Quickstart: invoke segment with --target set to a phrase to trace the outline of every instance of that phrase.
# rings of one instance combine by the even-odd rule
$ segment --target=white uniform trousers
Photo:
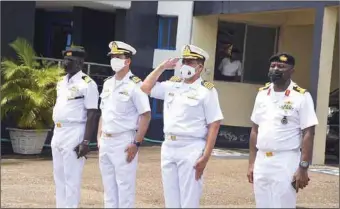
[[[83,141],[85,127],[85,123],[72,123],[74,124],[68,123],[70,124],[61,124],[61,127],[55,127],[53,137],[51,143],[52,154],[53,160],[53,171],[56,190],[56,208],[77,208],[80,200],[81,192],[81,183],[83,167],[85,162],[85,158],[84,157],[77,159],[76,153],[74,149],[77,145]]]
[[[203,180],[203,175],[198,182],[195,178],[195,171],[194,166],[198,159],[202,156],[206,143],[204,139],[190,138],[181,138],[176,135],[176,140],[173,141],[166,138],[161,147],[161,161],[162,179],[164,194],[166,208],[199,208],[200,199],[202,194]]]
[[[130,131],[114,136],[108,137],[103,134],[100,140],[99,157],[99,163],[102,179],[104,190],[104,204],[105,208],[135,208],[135,192],[136,176],[138,157],[138,152],[134,158],[129,164],[127,161],[127,152],[125,152],[128,145],[134,141],[136,133],[135,131]]]
[[[301,154],[299,150],[293,150],[291,151],[269,152],[259,151],[257,152],[254,167],[254,191],[256,203],[256,208],[296,208],[296,192],[290,183],[293,181],[293,177],[299,165],[300,159]]]

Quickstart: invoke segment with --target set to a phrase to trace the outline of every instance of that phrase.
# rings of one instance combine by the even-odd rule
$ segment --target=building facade
[[[109,61],[106,56],[109,41],[119,40],[129,43],[137,49],[137,53],[132,62],[132,72],[143,79],[160,63],[167,58],[178,56],[183,45],[189,43],[199,46],[208,51],[210,55],[203,78],[214,83],[219,93],[220,101],[224,117],[217,141],[217,146],[237,148],[247,148],[251,124],[250,117],[257,89],[267,82],[268,58],[277,51],[285,51],[294,55],[297,61],[294,81],[310,91],[315,101],[316,109],[320,124],[316,129],[313,162],[322,164],[325,157],[325,144],[329,93],[339,87],[339,3],[335,1],[311,2],[301,1],[256,1],[243,2],[229,1],[151,1],[147,2],[133,1],[120,1],[56,2],[45,1],[41,2],[7,2],[1,1],[2,18],[1,31],[1,56],[14,56],[7,44],[17,37],[23,37],[31,42],[38,53],[45,57],[61,59],[61,50],[72,43],[84,46],[88,54],[86,61],[108,65]],[[218,70],[225,46],[232,46],[242,64],[242,73],[238,82],[225,81]],[[162,101],[150,99],[152,110],[152,120],[146,137],[156,141],[163,142],[163,132]],[[93,67],[89,70],[101,88],[104,78],[112,74],[109,66]],[[169,79],[175,72],[170,70],[162,75],[161,80]]]
[[[269,66],[268,59],[271,55],[279,51],[287,52],[296,57],[296,65],[293,80],[311,93],[314,100],[319,123],[316,129],[314,144],[313,164],[323,164],[325,159],[325,150],[327,126],[328,104],[330,92],[339,88],[339,1],[329,1],[316,2],[308,1],[253,1],[249,2],[223,1],[215,1],[213,2],[195,2],[192,32],[192,43],[200,46],[208,51],[211,57],[207,64],[207,68],[214,69],[206,76],[207,80],[213,81],[219,93],[221,106],[225,117],[219,135],[219,143],[226,143],[230,146],[243,146],[248,139],[251,125],[250,116],[257,91],[267,80],[267,74]],[[232,82],[221,79],[217,67],[221,59],[220,46],[232,44],[237,50],[239,59],[242,63],[242,74],[239,82]]]

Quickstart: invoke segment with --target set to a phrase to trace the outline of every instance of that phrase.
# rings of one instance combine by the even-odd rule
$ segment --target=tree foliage
[[[56,83],[62,78],[64,71],[59,68],[57,64],[50,61],[36,59],[36,53],[30,43],[24,39],[19,38],[8,45],[16,52],[17,58],[16,60],[11,60],[6,58],[1,61],[1,74],[2,84],[0,89],[1,93],[1,98],[0,102],[1,106],[1,119],[8,117],[15,121],[17,128],[32,129],[49,128],[53,126],[52,113],[56,98]]]

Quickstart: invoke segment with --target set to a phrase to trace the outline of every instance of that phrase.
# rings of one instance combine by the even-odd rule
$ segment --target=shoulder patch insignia
[[[109,79],[113,77],[114,76],[110,76],[106,78],[105,77],[104,82]]]
[[[304,94],[306,91],[306,89],[304,89],[296,85],[293,87],[293,90],[298,92],[302,94]]]
[[[214,88],[214,84],[210,82],[206,81],[203,81],[201,82],[202,86],[203,86],[208,89],[210,90]]]
[[[141,82],[141,79],[138,77],[133,75],[129,77],[130,79],[131,80],[135,83],[137,83]]]
[[[178,76],[172,76],[169,80],[169,81],[174,82],[180,82],[183,80]]]
[[[91,82],[92,80],[89,76],[85,75],[86,76],[82,76],[82,79],[87,83]]]
[[[259,87],[259,91],[265,90],[269,88],[271,83],[269,82],[265,84],[266,85],[260,88]]]

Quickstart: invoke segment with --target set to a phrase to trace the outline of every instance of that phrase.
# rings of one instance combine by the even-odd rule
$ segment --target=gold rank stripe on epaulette
[[[265,84],[266,85],[260,88],[259,87],[259,91],[265,90],[269,88],[271,83],[269,82]]]
[[[134,83],[138,83],[142,81],[141,80],[139,77],[135,76],[130,76],[130,78]]]
[[[91,82],[93,80],[88,76],[82,76],[82,79],[87,83]]]
[[[109,79],[113,77],[114,76],[110,76],[105,79],[104,78],[104,82]]]
[[[203,86],[208,89],[210,90],[214,88],[214,84],[210,82],[206,81],[203,81],[201,82],[202,86]]]
[[[169,81],[174,82],[181,82],[182,80],[180,77],[176,76],[172,76],[169,80]]]
[[[294,90],[302,94],[304,94],[306,91],[306,89],[304,89],[296,85],[294,87],[293,85],[293,90]]]

